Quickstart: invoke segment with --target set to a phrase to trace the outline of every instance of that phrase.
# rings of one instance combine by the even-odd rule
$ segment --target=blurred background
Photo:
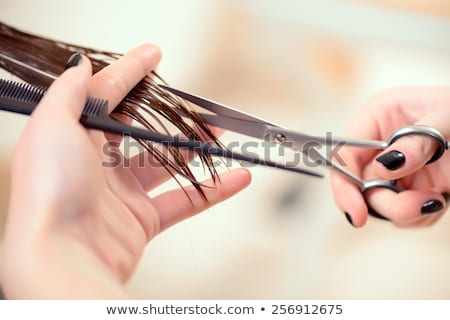
[[[298,0],[222,0],[109,1],[103,0],[53,1],[0,0],[0,21],[21,29],[48,37],[106,50],[125,52],[143,42],[153,42],[161,48],[164,57],[157,71],[172,85],[226,103],[288,127],[313,134],[340,133],[373,94],[386,88],[402,85],[432,85],[445,86],[450,84],[450,2],[446,0]],[[434,227],[418,230],[398,229],[387,223],[371,219],[365,228],[357,230],[351,227],[333,202],[328,179],[320,180],[263,168],[252,168],[253,184],[239,195],[159,235],[148,246],[136,273],[128,284],[128,291],[137,298],[156,299],[450,299],[450,221],[446,216]],[[24,117],[3,113],[0,117],[0,227],[5,219],[9,186],[9,168],[14,147],[26,122]],[[223,137],[224,143],[238,139],[230,133]]]

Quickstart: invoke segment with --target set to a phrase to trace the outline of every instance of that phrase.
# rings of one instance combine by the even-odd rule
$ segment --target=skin
[[[144,168],[130,167],[105,168],[100,163],[106,158],[102,153],[102,146],[110,139],[119,139],[99,131],[87,130],[78,123],[87,95],[108,99],[111,108],[115,106],[141,79],[157,66],[160,59],[160,52],[155,46],[147,44],[132,50],[121,59],[92,77],[90,61],[84,56],[81,64],[65,71],[53,84],[31,117],[16,148],[13,161],[10,206],[3,247],[2,284],[7,298],[40,299],[122,299],[128,297],[123,285],[133,273],[147,243],[158,234],[176,223],[192,216],[232,196],[247,186],[251,180],[249,172],[243,168],[224,173],[214,187],[205,189],[209,202],[205,202],[193,187],[185,188],[191,199],[180,189],[169,191],[151,198],[146,194],[171,177],[164,169],[148,166]]]
[[[398,226],[409,227],[430,226],[440,219],[446,208],[446,203],[442,193],[450,191],[450,174],[448,167],[450,156],[447,151],[437,162],[426,165],[436,150],[436,142],[431,138],[419,135],[402,137],[383,152],[377,151],[372,151],[362,148],[343,148],[340,153],[350,171],[367,180],[376,178],[393,179],[400,179],[398,184],[407,190],[397,194],[391,191],[378,189],[369,192],[367,199],[371,206]],[[349,137],[376,140],[386,140],[392,132],[402,127],[415,124],[431,126],[437,129],[448,139],[450,135],[450,127],[448,123],[450,116],[450,88],[429,88],[408,87],[387,90],[373,97],[355,120],[349,126],[345,134]],[[361,227],[366,223],[368,216],[367,207],[361,194],[356,186],[337,174],[332,174],[332,186],[334,198],[340,210],[349,214],[355,227]],[[395,170],[389,170],[375,159],[379,156],[393,150],[397,150],[404,154],[406,159],[404,165]],[[442,210],[428,214],[422,214],[421,209],[424,203],[431,200],[441,201],[444,206]]]

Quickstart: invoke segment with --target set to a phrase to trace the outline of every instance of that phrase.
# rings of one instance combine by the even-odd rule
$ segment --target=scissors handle
[[[370,180],[363,183],[363,185],[360,190],[365,200],[368,210],[368,212],[372,217],[384,220],[389,220],[384,216],[379,213],[372,208],[368,202],[365,196],[368,191],[375,189],[387,189],[397,193],[404,191],[401,187],[397,185],[397,180],[374,179],[375,180]]]
[[[361,189],[361,193],[364,194],[371,190],[379,188],[386,189],[393,191],[397,193],[404,191],[403,188],[399,187],[397,184],[397,180],[396,180],[375,179],[373,180],[366,181]]]
[[[402,137],[410,135],[423,135],[434,139],[437,144],[437,149],[433,155],[427,163],[428,164],[434,162],[440,158],[448,148],[448,143],[444,135],[438,130],[432,127],[420,125],[413,125],[411,126],[404,127],[394,132],[387,141],[388,146],[392,144]],[[380,179],[376,179],[364,182],[361,188],[361,192],[363,196],[370,190],[381,188],[388,189],[397,193],[401,192],[404,190],[397,185],[397,180],[391,180],[391,181]],[[366,200],[369,214],[374,217],[379,219],[388,220],[387,218],[377,212],[370,206]]]
[[[437,143],[437,149],[433,155],[427,163],[428,164],[434,162],[440,158],[448,148],[448,144],[446,139],[444,135],[438,130],[432,127],[421,125],[413,125],[411,126],[407,126],[400,129],[396,131],[391,135],[387,141],[388,146],[392,144],[402,137],[410,135],[422,135],[427,136],[434,139]]]

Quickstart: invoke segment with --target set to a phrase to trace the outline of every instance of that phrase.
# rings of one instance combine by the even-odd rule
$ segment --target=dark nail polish
[[[353,226],[354,226],[353,224],[352,217],[346,212],[344,212],[346,218],[349,223]]]
[[[82,61],[82,57],[80,53],[74,53],[68,60],[65,66],[64,70],[66,70],[72,67],[74,67],[80,65],[81,61]]]
[[[421,213],[424,214],[429,214],[437,212],[443,209],[444,207],[444,206],[441,201],[433,199],[424,203],[421,209]]]
[[[376,161],[380,162],[383,166],[390,170],[394,170],[397,169],[402,166],[405,162],[405,158],[404,154],[398,151],[394,150],[391,151],[376,158]]]

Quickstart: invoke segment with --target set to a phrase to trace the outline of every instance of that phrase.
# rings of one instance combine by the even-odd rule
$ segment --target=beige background
[[[450,85],[450,12],[446,1],[276,1],[267,0],[223,1],[215,0],[116,1],[80,0],[75,2],[51,1],[1,0],[0,20],[17,27],[51,37],[94,47],[124,52],[143,42],[154,42],[161,47],[164,56],[158,71],[172,84],[227,103],[289,127],[315,134],[339,133],[373,93],[388,87],[408,84],[425,85]],[[129,291],[138,298],[165,299],[232,299],[401,298],[450,298],[450,222],[447,216],[435,227],[420,230],[401,230],[373,219],[361,230],[353,229],[334,205],[328,179],[318,180],[263,168],[252,168],[253,184],[238,196],[161,234],[148,247],[135,275],[128,284]],[[8,168],[14,146],[26,121],[23,117],[2,113],[0,117],[1,138],[0,143],[0,208],[3,218],[7,209]],[[228,133],[223,139],[227,142],[241,138]]]

